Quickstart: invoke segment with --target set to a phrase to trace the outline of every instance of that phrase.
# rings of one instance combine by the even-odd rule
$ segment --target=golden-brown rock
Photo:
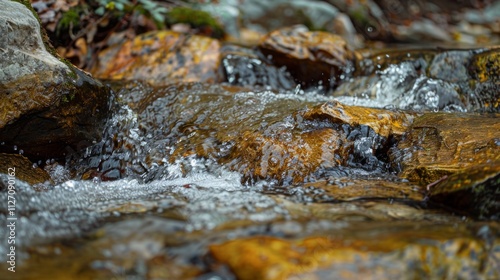
[[[99,63],[90,71],[97,77],[103,79],[113,79],[140,80],[148,82],[154,85],[164,85],[180,81],[187,82],[195,81],[204,82],[215,82],[219,81],[218,71],[220,56],[220,44],[217,40],[207,37],[192,35],[186,35],[170,31],[157,31],[143,34],[130,41],[126,42],[122,45],[112,47],[102,52],[99,57]]]
[[[226,264],[237,275],[238,279],[371,279],[391,279],[460,277],[465,273],[472,277],[499,277],[494,256],[487,252],[491,248],[472,234],[466,234],[460,229],[449,226],[430,226],[422,224],[418,227],[387,224],[387,228],[373,231],[367,226],[358,225],[359,228],[342,231],[326,236],[311,236],[300,239],[289,240],[266,236],[260,236],[237,239],[220,244],[210,246],[210,252],[219,263]],[[498,245],[499,239],[494,237],[490,242]],[[477,255],[479,259],[471,259],[469,254]]]
[[[0,153],[0,173],[9,174],[14,174],[12,177],[26,182],[32,185],[39,183],[43,183],[47,181],[52,181],[48,173],[42,169],[38,167],[33,167],[33,164],[30,160],[23,156],[18,154],[10,154]]]
[[[500,136],[500,124],[498,115],[457,114],[437,113],[429,113],[415,119],[414,123],[398,144],[397,148],[392,152],[393,164],[402,170],[401,176],[424,184],[429,184],[443,177],[457,172],[471,166],[500,160],[500,147],[498,143]]]

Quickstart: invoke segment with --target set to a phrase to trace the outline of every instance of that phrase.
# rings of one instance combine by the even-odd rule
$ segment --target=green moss
[[[166,18],[167,24],[172,25],[178,23],[183,23],[188,24],[192,27],[197,28],[208,27],[213,30],[214,37],[219,38],[224,37],[224,31],[220,24],[208,13],[204,11],[196,10],[190,8],[184,7],[175,7],[168,12]]]

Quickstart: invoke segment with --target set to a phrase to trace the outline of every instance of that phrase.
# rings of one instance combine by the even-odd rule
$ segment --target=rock
[[[430,186],[429,199],[433,202],[440,204],[453,209],[459,213],[468,215],[482,219],[489,219],[500,220],[500,161],[483,164],[475,165],[446,177],[441,178],[437,183]]]
[[[120,45],[116,45],[105,50],[99,54],[99,63],[90,71],[99,79],[132,80],[140,80],[148,82],[154,85],[165,85],[177,82],[219,82],[218,70],[220,59],[220,44],[217,40],[207,37],[177,33],[172,31],[153,31],[141,35]]]
[[[429,184],[442,178],[476,165],[487,164],[500,160],[500,124],[498,114],[488,115],[462,114],[429,113],[415,119],[411,127],[391,154],[392,164],[401,171],[400,176],[424,185]]]
[[[330,230],[325,236],[318,233],[301,238],[288,239],[269,236],[258,236],[234,239],[227,242],[210,245],[209,251],[219,264],[228,266],[238,279],[362,279],[370,278],[387,279],[464,277],[471,278],[495,278],[499,276],[497,268],[496,255],[490,254],[491,246],[499,247],[498,225],[486,225],[482,228],[468,228],[462,224],[456,227],[432,224],[404,225],[391,222],[384,229],[381,224],[377,224],[378,231],[374,230],[374,226],[358,224],[357,228],[347,227],[342,230]],[[483,231],[494,234],[491,240],[478,239],[475,234]],[[471,254],[478,257],[473,259],[469,257]]]
[[[208,13],[204,11],[193,9],[188,7],[180,6],[170,8],[165,18],[169,25],[172,26],[176,24],[185,24],[195,29],[197,35],[202,35],[209,36],[214,38],[221,39],[225,36],[225,32],[222,26]]]
[[[256,131],[244,130],[235,142],[234,151],[221,161],[230,167],[238,171],[251,180],[260,179],[276,179],[283,184],[297,183],[315,179],[316,173],[322,170],[335,169],[343,166],[373,171],[386,171],[385,152],[402,133],[405,127],[411,123],[412,118],[410,114],[365,108],[351,107],[335,102],[329,102],[291,113],[290,117],[283,115],[283,120]],[[272,123],[263,118],[263,123]]]
[[[186,223],[157,217],[151,217],[111,223],[89,234],[89,240],[79,246],[73,246],[66,244],[39,244],[30,249],[30,259],[19,264],[15,273],[26,279],[38,278],[37,273],[42,274],[52,279],[104,279],[115,276],[117,269],[126,274],[132,273],[142,278],[167,279],[192,279],[201,273],[199,268],[191,264],[183,263],[175,257],[170,257],[166,250],[171,250],[173,245],[183,244],[183,237],[179,237],[179,231],[184,229]],[[66,266],[64,270],[56,268],[61,266]],[[31,268],[37,267],[36,273]]]
[[[273,1],[259,0],[243,0],[238,2],[223,0],[222,1],[201,3],[197,6],[210,13],[221,21],[228,32],[232,37],[241,38],[245,29],[249,29],[266,34],[267,33],[277,29],[299,24],[303,24],[312,29],[319,30],[325,29],[338,15],[338,11],[332,4],[322,1],[290,0],[277,0]]]
[[[495,49],[487,50],[475,55],[472,59],[470,67],[470,71],[472,76],[476,78],[478,82],[491,82],[497,85],[500,83],[500,48],[493,48]]]
[[[0,153],[0,172],[6,174],[11,173],[14,178],[24,181],[32,185],[40,183],[43,183],[47,181],[52,181],[48,173],[42,169],[33,165],[33,164],[30,160],[23,156],[18,154],[10,154]]]
[[[87,162],[87,171],[79,171],[78,174],[89,174],[88,179],[115,169],[115,179],[135,173],[147,181],[169,176],[168,163],[181,163],[193,156],[209,159],[241,173],[244,181],[251,182],[262,179],[275,180],[285,185],[321,178],[327,170],[358,169],[367,172],[387,172],[389,167],[387,152],[412,122],[413,114],[387,110],[353,107],[334,102],[308,101],[299,96],[287,94],[278,94],[267,91],[255,92],[236,87],[190,83],[154,88],[138,84],[117,93],[137,114],[137,119],[130,122],[131,126],[123,119],[116,124],[105,139],[90,150],[85,161],[77,160],[76,165]]]
[[[233,85],[244,86],[262,87],[277,90],[290,90],[295,88],[296,84],[291,76],[284,67],[278,68],[270,64],[257,53],[252,52],[250,49],[246,49],[235,46],[227,45],[222,48],[222,59],[221,63],[225,77],[225,81]]]
[[[354,78],[344,82],[337,88],[331,92],[339,101],[360,106],[379,107],[389,106],[401,109],[423,111],[470,112],[498,112],[500,108],[500,87],[494,80],[498,75],[498,70],[495,63],[498,59],[495,55],[499,52],[497,48],[486,48],[484,49],[456,50],[439,50],[435,49],[423,50],[389,50],[372,53],[361,52],[357,53],[359,57]]]
[[[346,43],[340,36],[320,31],[312,32],[300,26],[285,28],[274,31],[265,36],[261,41],[258,48],[277,66],[286,66],[297,82],[304,86],[320,86],[323,90],[327,90],[336,87],[340,82],[348,77],[353,70],[353,56]]]
[[[62,157],[68,153],[83,148],[100,139],[104,124],[110,110],[112,94],[110,90],[99,82],[71,65],[60,60],[51,54],[55,51],[44,43],[39,23],[33,12],[18,2],[1,0],[0,23],[0,49],[3,53],[0,62],[0,143],[0,151],[7,152],[23,150],[25,156],[31,159]]]
[[[357,1],[329,0],[330,3],[349,16],[358,33],[362,34],[366,39],[373,40],[391,41],[393,39],[390,25],[388,20],[378,5],[373,0]]]

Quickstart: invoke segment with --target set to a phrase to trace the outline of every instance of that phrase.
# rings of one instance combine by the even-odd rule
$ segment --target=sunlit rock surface
[[[33,12],[18,2],[2,0],[0,14],[0,48],[2,52],[0,63],[0,151],[17,154],[21,149],[24,155],[32,159],[61,158],[71,152],[85,147],[100,139],[104,123],[110,110],[111,91],[96,80],[69,64],[65,63],[50,53],[51,49],[44,42],[39,23]]]
[[[218,70],[220,59],[220,42],[212,38],[194,35],[187,35],[170,31],[157,31],[144,34],[122,44],[111,47],[99,54],[99,63],[90,71],[97,77],[103,79],[132,80],[141,80],[156,85],[165,85],[175,82],[219,82]]]

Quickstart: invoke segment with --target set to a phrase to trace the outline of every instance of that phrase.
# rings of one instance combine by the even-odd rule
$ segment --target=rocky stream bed
[[[247,26],[263,25],[256,30],[270,29],[257,40],[236,39],[227,16],[224,23],[233,40],[222,40],[169,30],[152,31],[123,40],[101,51],[97,63],[88,67],[89,74],[55,57],[32,11],[16,1],[0,0],[0,33],[0,49],[9,59],[0,58],[0,217],[5,223],[0,228],[0,279],[444,279],[500,279],[500,58],[498,18],[487,21],[499,6],[493,3],[462,12],[468,23],[491,31],[490,42],[451,20],[449,30],[462,33],[459,47],[449,47],[453,36],[433,30],[421,38],[442,39],[445,47],[423,46],[417,42],[402,45],[417,24],[431,24],[423,17],[402,25],[388,1],[319,1],[312,7],[323,12],[319,14],[336,19],[337,29],[313,30],[303,25],[281,26],[261,24],[258,15],[269,18],[269,11],[282,8],[245,0],[241,10],[248,9]],[[369,17],[372,29],[360,43],[359,10],[366,3],[377,4],[384,12],[384,18],[369,6],[376,17]],[[230,0],[201,7],[223,11],[232,5]],[[352,32],[342,33],[337,25],[352,18]],[[389,39],[399,41],[379,48],[369,42]],[[437,1],[432,12],[441,13],[440,7],[450,1]],[[293,1],[295,9],[304,10],[302,1]],[[485,12],[482,22],[473,12]],[[398,6],[408,12],[414,6]]]

